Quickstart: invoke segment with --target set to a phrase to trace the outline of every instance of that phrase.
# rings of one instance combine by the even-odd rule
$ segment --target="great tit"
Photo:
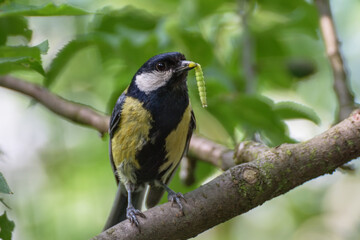
[[[104,229],[105,230],[127,218],[132,223],[139,227],[137,216],[146,217],[140,210],[143,202],[147,186],[149,186],[145,204],[149,208],[155,206],[159,201],[165,189],[168,193],[168,200],[176,203],[183,212],[181,199],[185,200],[181,193],[176,193],[167,186],[181,159],[187,151],[189,142],[196,125],[194,114],[190,105],[186,80],[188,71],[196,66],[195,62],[187,61],[184,55],[178,52],[170,52],[154,56],[144,63],[136,73],[128,87],[118,99],[112,113],[109,130],[110,139],[109,144],[110,160],[118,185],[118,189],[114,203]]]

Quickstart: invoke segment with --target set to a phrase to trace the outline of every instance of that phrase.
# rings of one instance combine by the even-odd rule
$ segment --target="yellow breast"
[[[131,97],[127,97],[124,102],[118,130],[116,131],[112,140],[112,151],[114,163],[117,169],[119,169],[121,163],[125,173],[132,170],[129,168],[140,168],[139,164],[135,157],[136,153],[141,150],[143,146],[149,139],[149,132],[151,127],[152,117],[149,111],[144,109],[141,102],[136,99]]]
[[[172,164],[171,168],[167,172],[163,177],[163,180],[166,180],[176,167],[181,159],[183,153],[186,145],[186,142],[189,129],[189,125],[191,118],[191,108],[190,103],[185,111],[183,116],[180,122],[176,128],[168,135],[166,139],[166,143],[165,147],[167,154],[166,156],[167,160],[160,168],[160,172],[168,168]]]

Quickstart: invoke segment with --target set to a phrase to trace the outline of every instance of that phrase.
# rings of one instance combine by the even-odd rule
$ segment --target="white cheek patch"
[[[163,86],[169,81],[172,76],[173,72],[171,70],[162,72],[156,71],[144,73],[141,74],[136,76],[135,82],[137,86],[139,89],[147,94]]]

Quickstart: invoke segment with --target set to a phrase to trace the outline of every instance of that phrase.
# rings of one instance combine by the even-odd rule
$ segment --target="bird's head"
[[[170,52],[168,53],[160,54],[153,57],[143,64],[141,68],[138,70],[133,79],[133,84],[135,84],[138,89],[146,94],[148,94],[159,89],[163,87],[168,87],[171,89],[186,88],[186,79],[188,70],[193,69],[196,65],[196,63],[190,61],[186,61],[185,55],[177,52]]]

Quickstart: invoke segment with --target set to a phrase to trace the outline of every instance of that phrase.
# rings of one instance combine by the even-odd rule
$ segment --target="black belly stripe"
[[[189,100],[187,91],[174,91],[168,92],[169,90],[163,87],[150,94],[143,99],[139,98],[144,104],[144,108],[151,112],[154,121],[153,122],[149,135],[150,140],[154,137],[155,141],[150,141],[144,145],[144,147],[135,155],[141,167],[136,171],[137,181],[139,182],[146,182],[161,178],[171,167],[171,165],[166,169],[159,173],[159,169],[162,164],[167,161],[166,157],[167,153],[165,147],[165,138],[177,127],[181,120],[185,111],[189,104]],[[136,92],[128,92],[128,95],[136,95]],[[141,97],[145,95],[137,95]]]

